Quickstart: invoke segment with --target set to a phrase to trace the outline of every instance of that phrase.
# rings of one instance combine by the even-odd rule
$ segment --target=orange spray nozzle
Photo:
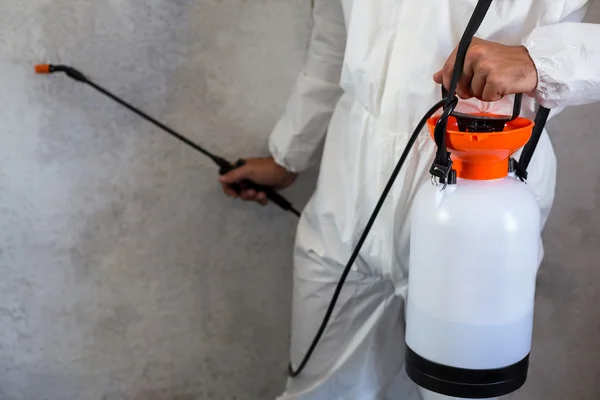
[[[39,64],[35,66],[35,73],[38,74],[47,74],[51,73],[51,68],[49,64]]]
[[[63,65],[43,64],[39,64],[35,66],[35,70],[36,74],[49,74],[57,72],[62,72],[66,74],[70,78],[80,82],[85,82],[89,83],[88,79],[80,72],[74,68],[69,66]]]

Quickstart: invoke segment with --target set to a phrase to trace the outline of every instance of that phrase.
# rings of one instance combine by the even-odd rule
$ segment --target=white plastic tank
[[[407,352],[407,372],[414,381],[430,391],[458,398],[491,398],[516,391],[526,380],[532,333],[540,231],[540,210],[536,199],[526,184],[509,174],[509,156],[526,142],[531,129],[531,121],[520,119],[506,132],[481,135],[453,131],[450,118],[448,145],[455,161],[458,177],[456,183],[443,187],[428,183],[421,188],[415,199],[412,219],[406,338]]]

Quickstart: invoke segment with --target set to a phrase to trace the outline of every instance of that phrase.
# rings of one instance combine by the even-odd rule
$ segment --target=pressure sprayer
[[[427,125],[437,145],[437,152],[430,171],[435,184],[426,184],[416,194],[411,222],[410,267],[406,312],[406,370],[409,377],[421,387],[446,396],[477,399],[504,396],[517,390],[526,382],[532,334],[535,285],[539,251],[540,211],[536,198],[526,186],[527,170],[549,115],[549,109],[540,106],[535,122],[519,117],[523,95],[516,94],[512,116],[503,116],[483,113],[469,114],[454,112],[458,102],[455,93],[471,41],[484,19],[493,0],[479,0],[459,44],[450,87],[447,92],[442,86],[443,99],[429,110],[413,132],[343,272],[321,325],[307,352],[296,369],[290,364],[289,372],[292,377],[298,376],[306,366],[327,326],[346,278],[388,194],[420,132]],[[519,161],[510,157],[523,147]],[[433,116],[442,108],[441,116]]]
[[[540,211],[535,195],[522,183],[524,165],[509,157],[531,139],[534,123],[515,114],[509,118],[480,114],[476,116],[452,113],[444,123],[439,116],[428,119],[428,126],[434,137],[437,130],[444,129],[446,146],[453,154],[453,163],[434,167],[443,171],[446,186],[443,191],[434,185],[424,185],[415,196],[411,225],[410,267],[406,313],[406,371],[410,378],[422,387],[448,396],[464,398],[490,398],[510,394],[526,382],[533,324],[534,296],[539,253]]]
[[[503,396],[515,391],[526,382],[532,334],[536,271],[538,264],[540,212],[536,199],[526,186],[527,170],[549,115],[549,109],[540,106],[535,122],[519,117],[522,95],[516,94],[512,116],[455,113],[458,102],[455,92],[470,44],[493,0],[479,0],[458,47],[455,65],[449,90],[442,89],[442,99],[427,112],[413,132],[364,229],[340,278],[321,324],[304,357],[295,369],[291,362],[287,370],[292,378],[300,375],[311,358],[329,322],[346,279],[410,151],[421,131],[427,126],[437,146],[437,153],[430,170],[434,183],[425,185],[417,192],[411,223],[410,269],[406,321],[406,370],[409,377],[422,388],[448,396],[477,399]],[[243,159],[234,164],[209,152],[91,81],[80,72],[69,66],[40,65],[35,68],[38,73],[63,72],[72,79],[89,85],[213,160],[224,174],[243,164]],[[299,215],[289,202],[269,188],[244,180],[233,187],[238,191],[245,187],[265,192],[269,199],[284,209]],[[510,156],[524,146],[519,161]],[[441,116],[433,116],[442,108]]]
[[[503,117],[481,113],[472,115],[446,111],[455,108],[451,101],[470,41],[485,17],[492,1],[480,1],[460,44],[451,86],[442,116],[429,118],[427,125],[439,148],[431,172],[444,186],[424,185],[415,196],[411,225],[410,268],[406,309],[406,370],[409,377],[421,387],[447,396],[463,398],[491,398],[507,395],[519,389],[527,380],[533,326],[536,277],[539,259],[540,209],[534,194],[523,184],[527,176],[526,170],[543,130],[549,111],[541,106],[535,122],[519,117],[522,94],[516,94],[512,117]],[[510,157],[527,143],[519,162]]]

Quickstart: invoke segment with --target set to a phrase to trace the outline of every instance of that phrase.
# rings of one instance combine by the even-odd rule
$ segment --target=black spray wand
[[[223,175],[234,169],[242,166],[246,162],[243,160],[239,160],[234,164],[212,153],[140,110],[87,78],[84,74],[72,67],[63,65],[53,65],[45,64],[34,67],[37,74],[48,74],[56,72],[64,72],[67,76],[76,81],[87,84],[113,100],[171,135],[212,160],[220,169],[219,173]],[[294,208],[289,201],[279,194],[272,188],[258,184],[249,180],[243,180],[231,186],[237,193],[244,189],[252,189],[258,192],[264,192],[268,199],[286,211],[289,211],[298,216],[300,215],[299,211]]]

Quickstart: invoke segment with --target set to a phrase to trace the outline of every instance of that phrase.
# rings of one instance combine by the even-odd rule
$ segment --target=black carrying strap
[[[492,0],[479,0],[459,44],[448,95],[445,100],[444,112],[438,121],[435,128],[434,135],[437,147],[437,152],[435,160],[430,170],[431,174],[439,178],[441,183],[446,183],[449,175],[452,170],[452,162],[446,146],[446,136],[447,120],[449,115],[457,105],[456,90],[460,76],[463,70],[468,49],[475,34],[481,25],[491,5]],[[446,112],[449,108],[450,112]]]
[[[516,176],[522,181],[526,181],[528,176],[527,169],[531,161],[547,122],[549,116],[550,110],[542,106],[540,106],[536,115],[535,122],[530,139],[523,149],[519,161],[512,159],[511,162],[513,168]]]

